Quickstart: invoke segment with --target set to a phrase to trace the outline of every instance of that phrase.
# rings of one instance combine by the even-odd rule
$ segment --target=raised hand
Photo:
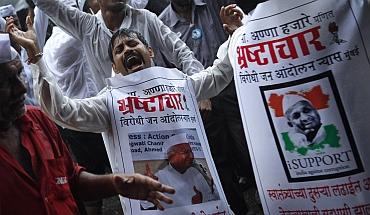
[[[146,200],[151,202],[160,210],[165,210],[161,203],[162,201],[168,204],[172,204],[173,203],[172,199],[163,194],[165,193],[174,194],[175,192],[174,188],[163,184],[147,176],[139,174],[129,175],[131,176],[121,175],[114,175],[113,180],[114,186],[117,192],[121,195],[128,198],[142,200]]]
[[[195,194],[192,198],[192,204],[199,204],[203,202],[202,199],[203,201],[203,196],[201,192],[202,191],[200,191],[194,186],[193,185],[193,189],[195,193]]]
[[[38,61],[38,57],[37,56],[40,52],[40,51],[37,44],[37,37],[35,31],[33,27],[33,23],[30,17],[28,16],[27,15],[26,22],[28,30],[24,32],[18,29],[14,23],[14,18],[10,17],[6,19],[6,30],[10,35],[12,40],[26,49],[28,56],[29,56],[28,63],[34,63]]]
[[[210,99],[204,99],[206,100],[202,100],[198,102],[198,106],[200,111],[212,111],[212,104]]]
[[[221,7],[220,13],[220,17],[223,24],[224,30],[230,34],[231,35],[232,35],[234,31],[238,28],[243,25],[242,21],[244,14],[236,5],[237,4],[229,4],[231,5]]]

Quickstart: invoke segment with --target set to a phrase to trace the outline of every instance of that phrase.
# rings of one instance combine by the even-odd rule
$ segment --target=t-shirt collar
[[[178,15],[173,9],[171,3],[170,6],[170,10],[169,14],[170,20],[170,26],[168,27],[172,27],[171,28],[175,26],[182,18],[183,17],[178,16]],[[194,2],[195,7],[202,6],[206,5],[207,3],[206,4],[205,0],[193,0],[193,4]],[[194,11],[195,10],[191,11],[194,12]]]

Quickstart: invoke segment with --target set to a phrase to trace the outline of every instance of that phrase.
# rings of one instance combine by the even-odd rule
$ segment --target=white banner
[[[109,80],[111,86],[108,101],[112,119],[114,139],[111,148],[115,149],[114,162],[119,163],[118,168],[113,171],[128,173],[139,173],[151,176],[163,183],[174,187],[177,192],[173,195],[168,195],[174,200],[174,204],[170,205],[164,204],[165,211],[156,210],[150,202],[127,199],[122,199],[124,207],[125,214],[190,214],[230,214],[229,208],[218,177],[211,155],[191,82],[186,79],[182,73],[177,70],[158,67],[153,67],[125,76],[117,76]],[[182,143],[186,143],[179,153],[181,158],[171,159],[171,166],[169,160],[171,147]],[[181,170],[180,166],[186,166],[185,172]]]
[[[369,26],[370,20],[368,16],[370,9],[366,0],[272,0],[258,5],[248,23],[235,32],[230,45],[229,53],[235,72],[235,79],[245,131],[261,199],[266,214],[370,214],[370,148],[368,142],[370,138],[369,126],[370,120],[370,95]]]

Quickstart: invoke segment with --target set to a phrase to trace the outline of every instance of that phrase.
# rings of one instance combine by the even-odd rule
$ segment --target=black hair
[[[90,10],[89,1],[90,0],[85,0],[84,5],[82,5],[82,10],[83,12],[91,14]],[[76,0],[78,8],[81,8],[81,4],[80,6],[78,0]]]
[[[125,38],[123,37],[135,38],[139,39],[146,47],[149,47],[148,43],[145,39],[143,35],[141,33],[134,30],[129,29],[125,28],[121,28],[123,29],[120,29],[113,34],[110,41],[108,51],[109,56],[112,63],[114,62],[113,59],[113,46],[117,38]]]
[[[0,71],[2,71],[6,69],[7,63],[0,63]]]

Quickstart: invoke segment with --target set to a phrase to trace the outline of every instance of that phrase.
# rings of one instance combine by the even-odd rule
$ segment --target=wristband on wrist
[[[40,58],[44,55],[42,54],[44,53],[40,52],[36,54],[32,57],[29,57],[26,61],[26,63],[31,64],[29,63],[34,63],[34,59],[40,57]]]
[[[38,53],[33,57],[42,57],[44,55],[42,54],[44,53],[40,52]]]

